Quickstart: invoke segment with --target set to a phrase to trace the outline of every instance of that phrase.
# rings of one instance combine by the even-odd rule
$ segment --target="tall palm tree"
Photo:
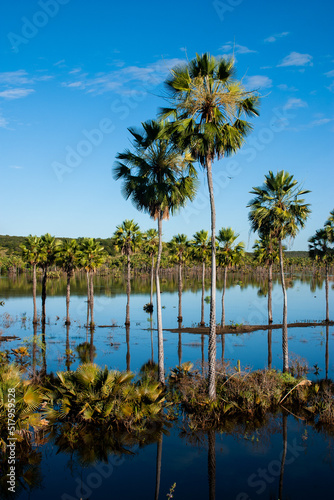
[[[117,226],[112,239],[116,251],[120,251],[122,255],[126,255],[127,259],[127,295],[126,316],[125,325],[130,325],[130,304],[131,282],[131,254],[135,252],[140,245],[142,240],[142,234],[140,231],[139,225],[132,220],[125,219],[121,225]]]
[[[210,249],[209,235],[208,231],[200,230],[193,235],[192,246],[193,244],[193,252],[195,259],[200,261],[202,264],[202,283],[201,306],[201,318],[200,325],[203,326],[205,325],[204,316],[204,306],[205,284],[205,271],[206,263],[208,260]]]
[[[240,83],[234,79],[235,68],[233,60],[217,59],[206,53],[198,56],[186,65],[174,68],[166,82],[167,97],[171,103],[171,107],[162,109],[160,114],[163,118],[170,116],[175,120],[173,126],[175,140],[189,147],[192,155],[206,171],[209,191],[211,214],[211,291],[210,314],[209,347],[209,396],[212,400],[216,398],[216,384],[215,380],[216,364],[216,245],[215,240],[216,218],[212,172],[212,165],[215,160],[230,155],[238,150],[242,145],[246,135],[251,129],[251,124],[241,118],[245,116],[258,115],[257,105],[258,99],[254,92],[247,92]]]
[[[86,270],[87,280],[87,301],[88,305],[87,312],[88,310],[87,319],[87,328],[89,321],[89,312],[90,314],[90,328],[93,329],[95,325],[94,320],[94,297],[93,276],[96,271],[105,261],[106,257],[106,253],[103,246],[93,238],[83,238],[80,243],[79,252],[79,256],[80,266]]]
[[[287,309],[287,295],[284,274],[283,251],[283,246],[282,241],[288,237],[294,238],[297,234],[300,228],[304,227],[305,223],[310,212],[309,205],[304,203],[303,195],[310,192],[306,190],[301,190],[293,176],[283,170],[274,175],[271,170],[265,177],[263,186],[254,188],[251,192],[256,197],[246,206],[250,208],[249,218],[252,230],[261,232],[261,228],[270,228],[271,236],[277,239],[279,249],[280,273],[283,297],[283,318],[282,339],[283,361],[283,371],[287,372],[289,367],[288,352]]]
[[[162,221],[167,218],[179,208],[185,205],[186,201],[194,199],[196,188],[196,173],[192,165],[192,159],[189,154],[180,152],[173,144],[170,139],[168,126],[164,121],[159,122],[152,120],[142,124],[142,130],[128,129],[133,138],[132,147],[133,151],[127,150],[123,153],[117,155],[117,161],[114,168],[114,178],[123,180],[122,192],[126,199],[130,198],[138,210],[146,212],[153,218],[158,221],[158,232],[159,240],[155,274],[156,284],[158,343],[158,370],[160,383],[165,384],[162,322],[160,288],[159,273],[162,250]]]
[[[36,269],[39,262],[40,256],[40,238],[36,236],[29,235],[21,246],[22,254],[24,261],[28,262],[32,266],[33,272],[33,324],[37,324],[38,319],[37,318],[36,292],[37,286]]]
[[[190,246],[190,242],[185,234],[179,234],[174,236],[170,242],[168,242],[168,248],[172,259],[177,261],[178,265],[178,322],[181,323],[183,319],[182,314],[182,271],[183,265],[187,256],[189,252]]]
[[[255,240],[254,247],[253,245],[255,261],[261,264],[265,264],[268,268],[268,324],[271,325],[273,321],[272,310],[272,286],[273,280],[272,275],[273,269],[273,265],[277,260],[279,263],[279,252],[278,243],[276,239],[270,236],[270,231],[266,233],[266,232],[261,231],[260,238],[259,240]]]
[[[49,268],[55,263],[57,251],[59,245],[59,241],[48,233],[40,237],[40,255],[38,265],[42,269],[43,273],[42,280],[42,323],[45,323],[46,319],[46,313],[45,309],[46,299],[46,290],[47,276]]]
[[[56,256],[56,263],[61,266],[61,267],[67,276],[66,299],[66,318],[65,325],[70,325],[69,307],[70,303],[70,282],[75,270],[79,265],[80,261],[80,256],[78,244],[76,240],[64,239],[58,248]]]
[[[326,321],[329,322],[329,264],[334,261],[334,249],[332,243],[334,240],[333,238],[331,242],[331,236],[329,230],[325,227],[316,231],[315,235],[308,239],[309,245],[309,254],[311,258],[317,260],[321,260],[325,265],[325,285],[326,307]]]
[[[227,279],[227,274],[228,268],[239,263],[244,255],[244,243],[242,242],[234,244],[239,235],[234,232],[232,228],[228,227],[229,228],[221,228],[217,236],[218,248],[218,263],[224,270],[224,277],[222,299],[222,311],[221,326],[224,327],[225,325],[225,295]]]
[[[150,291],[150,303],[152,307],[150,311],[153,311],[153,299],[154,277],[154,258],[158,248],[158,230],[151,228],[143,235],[143,244],[142,249],[144,253],[148,255],[151,259],[150,283],[151,284]]]

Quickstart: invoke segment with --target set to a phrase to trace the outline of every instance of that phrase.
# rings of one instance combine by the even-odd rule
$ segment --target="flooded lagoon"
[[[78,441],[72,449],[62,435],[47,436],[36,449],[28,451],[26,464],[22,464],[21,482],[26,488],[17,489],[15,498],[26,499],[132,499],[165,498],[175,482],[174,499],[185,499],[303,499],[328,498],[334,486],[333,429],[307,424],[301,417],[285,412],[267,416],[261,421],[249,421],[245,418],[229,419],[219,429],[193,433],[181,416],[161,433],[157,430],[146,439],[138,442],[123,436],[85,436],[86,442]],[[37,352],[34,362],[37,371],[46,366],[47,373],[76,368],[84,360],[92,360],[100,366],[139,373],[141,366],[153,357],[157,361],[156,319],[142,310],[150,298],[149,279],[133,278],[130,311],[131,323],[129,329],[124,327],[126,303],[125,284],[121,278],[95,277],[95,314],[96,328],[93,334],[85,328],[86,306],[86,283],[84,277],[77,275],[72,283],[70,312],[72,324],[64,327],[65,307],[65,280],[49,280],[46,306],[47,322],[45,329],[46,353]],[[176,277],[161,279],[165,359],[166,370],[189,360],[200,370],[206,369],[207,353],[207,334],[169,332],[178,326],[178,298]],[[217,359],[234,366],[240,361],[242,368],[261,369],[271,367],[282,370],[281,330],[274,329],[241,334],[226,334],[223,345],[221,335],[217,335]],[[307,377],[314,380],[334,377],[334,326],[289,328],[289,353],[293,362],[308,366]],[[25,341],[30,350],[33,336],[31,284],[25,275],[14,279],[1,277],[1,299],[5,301],[1,316],[1,336],[15,336],[20,339],[2,343],[1,350],[16,348]],[[266,324],[267,316],[265,289],[261,292],[261,279],[231,275],[225,299],[227,324]],[[325,285],[311,276],[290,279],[288,293],[288,322],[321,321],[325,315]],[[200,320],[201,284],[195,275],[184,279],[182,301],[183,327],[196,327]],[[274,282],[273,306],[274,324],[281,321],[282,304],[280,283]],[[221,284],[218,279],[217,318],[221,315]],[[6,489],[1,481],[1,498],[14,498]],[[205,303],[205,321],[209,321],[209,304]],[[331,311],[334,294],[331,286],[329,299]],[[39,323],[34,334],[42,335],[42,329]],[[205,295],[210,295],[208,282]],[[28,487],[28,469],[31,475]]]

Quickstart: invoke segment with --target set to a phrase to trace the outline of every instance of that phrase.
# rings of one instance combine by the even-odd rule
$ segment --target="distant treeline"
[[[21,251],[20,246],[25,240],[25,236],[18,236],[0,235],[0,248],[4,249],[8,249],[8,254],[12,254],[21,255]],[[95,240],[101,244],[110,256],[115,256],[115,250],[112,242],[112,238],[96,238]],[[286,257],[291,258],[306,258],[309,256],[308,251],[286,251],[285,253]],[[64,240],[69,238],[57,237],[58,240]],[[84,238],[72,238],[78,241],[82,240]],[[247,254],[252,255],[252,252],[247,252]]]

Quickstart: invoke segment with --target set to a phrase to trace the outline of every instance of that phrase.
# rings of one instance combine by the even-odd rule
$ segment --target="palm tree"
[[[37,324],[38,319],[37,318],[36,292],[37,284],[36,273],[36,269],[39,262],[40,256],[40,238],[36,236],[29,235],[29,236],[25,238],[25,242],[21,246],[22,254],[24,261],[28,262],[32,266],[33,270],[33,324]]]
[[[314,236],[308,239],[309,245],[309,254],[312,259],[318,260],[318,259],[325,263],[325,283],[326,305],[326,321],[329,322],[329,264],[334,261],[334,249],[332,245],[333,239],[332,239],[329,231],[325,225],[325,228],[317,230]]]
[[[155,274],[156,284],[158,343],[158,370],[160,383],[165,384],[161,303],[159,273],[162,250],[162,221],[169,218],[170,213],[172,214],[179,208],[185,205],[186,201],[194,199],[196,188],[196,173],[192,165],[192,158],[186,153],[182,154],[172,143],[168,134],[169,128],[165,122],[152,121],[142,123],[142,130],[128,129],[133,138],[133,152],[129,150],[117,155],[117,161],[114,168],[114,176],[116,180],[123,179],[123,185],[122,192],[126,199],[130,198],[138,210],[146,212],[153,218],[158,221],[158,232],[159,240]]]
[[[151,310],[153,311],[153,298],[154,276],[154,258],[157,251],[158,245],[158,233],[156,229],[150,228],[143,236],[143,246],[142,248],[143,252],[151,258],[151,262],[150,281],[151,285],[150,292],[150,305],[152,306]]]
[[[202,264],[202,283],[201,306],[201,318],[200,325],[203,326],[205,325],[204,316],[204,305],[205,283],[205,271],[206,263],[208,259],[210,250],[209,235],[208,231],[200,230],[193,235],[193,241],[191,242],[194,248],[193,251],[194,257],[199,260]]]
[[[45,323],[46,317],[45,305],[46,301],[46,292],[47,274],[50,267],[55,263],[57,251],[59,243],[55,238],[48,233],[40,237],[40,244],[39,248],[40,254],[38,265],[42,269],[43,273],[42,282],[42,323]]]
[[[190,248],[190,242],[185,234],[179,234],[174,236],[170,242],[168,242],[168,246],[170,254],[173,260],[176,260],[178,264],[178,322],[181,323],[183,319],[182,314],[182,268]]]
[[[101,266],[105,261],[106,257],[106,253],[103,246],[102,246],[92,238],[83,238],[80,243],[79,252],[79,256],[80,266],[86,270],[87,280],[87,300],[88,304],[87,313],[87,328],[89,321],[89,311],[90,313],[90,328],[93,329],[95,325],[94,320],[94,299],[93,276],[97,268]]]
[[[65,325],[70,325],[69,307],[70,303],[70,282],[75,270],[79,265],[79,261],[80,257],[78,244],[76,240],[65,239],[62,242],[57,251],[56,259],[56,263],[60,265],[67,276],[66,301],[66,318]]]
[[[212,172],[212,165],[213,161],[236,152],[242,145],[245,137],[251,129],[250,123],[242,119],[242,116],[258,115],[257,106],[258,98],[254,92],[247,92],[240,83],[233,78],[235,71],[233,60],[217,59],[206,53],[202,56],[198,55],[186,65],[173,69],[170,78],[166,80],[167,97],[173,107],[161,109],[161,116],[165,117],[172,116],[175,120],[173,126],[175,140],[188,147],[192,155],[206,171],[209,191],[211,212],[211,291],[210,314],[209,347],[209,396],[212,400],[216,398],[216,384],[215,380],[216,362],[216,251],[215,234],[216,218]]]
[[[120,251],[122,255],[126,255],[127,259],[127,295],[126,316],[125,325],[130,325],[130,304],[131,282],[131,254],[135,252],[140,245],[142,239],[142,235],[139,228],[139,225],[132,220],[126,219],[121,225],[117,226],[113,236],[113,243],[116,251]]]
[[[271,236],[277,239],[279,250],[280,272],[283,296],[283,318],[282,339],[283,361],[283,372],[288,371],[289,364],[288,355],[287,310],[287,295],[284,274],[283,251],[282,241],[288,237],[294,238],[298,232],[299,228],[304,227],[306,219],[310,213],[309,205],[304,203],[302,196],[310,191],[300,189],[296,180],[291,175],[283,170],[274,175],[271,170],[265,177],[265,181],[262,187],[255,187],[251,193],[256,197],[246,206],[250,208],[249,219],[251,223],[251,230],[261,232],[261,228],[270,228]]]
[[[228,228],[221,228],[217,236],[218,248],[218,263],[224,270],[224,280],[222,298],[222,311],[221,326],[224,327],[225,325],[225,295],[227,279],[227,274],[228,268],[239,263],[244,255],[244,243],[242,242],[234,245],[235,240],[240,236],[237,234],[229,227]]]
[[[255,240],[254,247],[253,245],[255,261],[261,264],[267,265],[268,269],[268,324],[271,325],[273,321],[272,310],[272,284],[273,280],[272,276],[273,268],[273,264],[277,261],[279,261],[279,252],[278,243],[275,239],[271,237],[270,232],[266,233],[262,231],[260,235],[260,240]]]

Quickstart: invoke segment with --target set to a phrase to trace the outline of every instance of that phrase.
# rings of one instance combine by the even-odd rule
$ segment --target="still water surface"
[[[112,447],[106,450],[108,466],[96,456],[88,460],[82,449],[68,455],[55,439],[38,448],[37,480],[28,488],[19,490],[14,498],[49,499],[148,499],[165,498],[171,487],[176,482],[174,499],[304,499],[331,498],[334,485],[334,463],[333,430],[314,428],[296,417],[279,415],[268,417],[265,422],[236,421],[221,431],[193,435],[186,432],[181,420],[168,430],[162,439],[152,438],[153,443],[127,446],[128,454],[116,454]],[[110,277],[95,277],[95,320],[97,325],[93,338],[84,326],[86,314],[86,284],[83,276],[73,279],[70,311],[72,322],[69,328],[64,327],[65,303],[65,281],[53,280],[48,285],[46,339],[46,364],[48,372],[76,368],[85,357],[100,365],[138,373],[143,364],[153,357],[157,361],[156,319],[143,311],[143,305],[149,302],[149,279],[135,278],[132,283],[131,306],[131,326],[124,328],[126,300],[124,280]],[[334,378],[334,326],[289,328],[289,355],[309,365],[308,378]],[[270,362],[273,368],[282,369],[281,330],[272,330],[271,341],[267,331],[225,335],[224,361],[234,366],[239,359],[242,367],[266,368]],[[16,335],[20,340],[2,344],[1,349],[12,348],[33,337],[31,284],[25,276],[13,280],[2,276],[0,283],[0,299],[5,300],[1,321],[2,335]],[[266,324],[267,318],[264,278],[232,275],[229,279],[225,302],[226,323]],[[288,279],[288,322],[321,321],[325,314],[325,298],[324,283],[309,276]],[[200,370],[207,359],[207,336],[193,333],[176,333],[165,330],[164,334],[165,364],[167,369],[186,361],[192,361]],[[200,320],[201,287],[195,275],[184,279],[182,299],[183,327],[196,326]],[[161,282],[164,329],[177,328],[178,304],[177,281],[172,277]],[[274,324],[281,322],[282,301],[280,284],[275,281],[273,297]],[[221,283],[218,281],[217,318],[221,315]],[[222,357],[222,341],[217,336],[217,359]],[[330,286],[330,311],[334,302],[334,292]],[[209,304],[205,303],[205,320],[209,321]],[[43,361],[41,356],[37,360],[41,368]],[[209,282],[204,295],[209,296]],[[37,335],[42,332],[38,324]],[[282,466],[282,455],[286,456]]]

